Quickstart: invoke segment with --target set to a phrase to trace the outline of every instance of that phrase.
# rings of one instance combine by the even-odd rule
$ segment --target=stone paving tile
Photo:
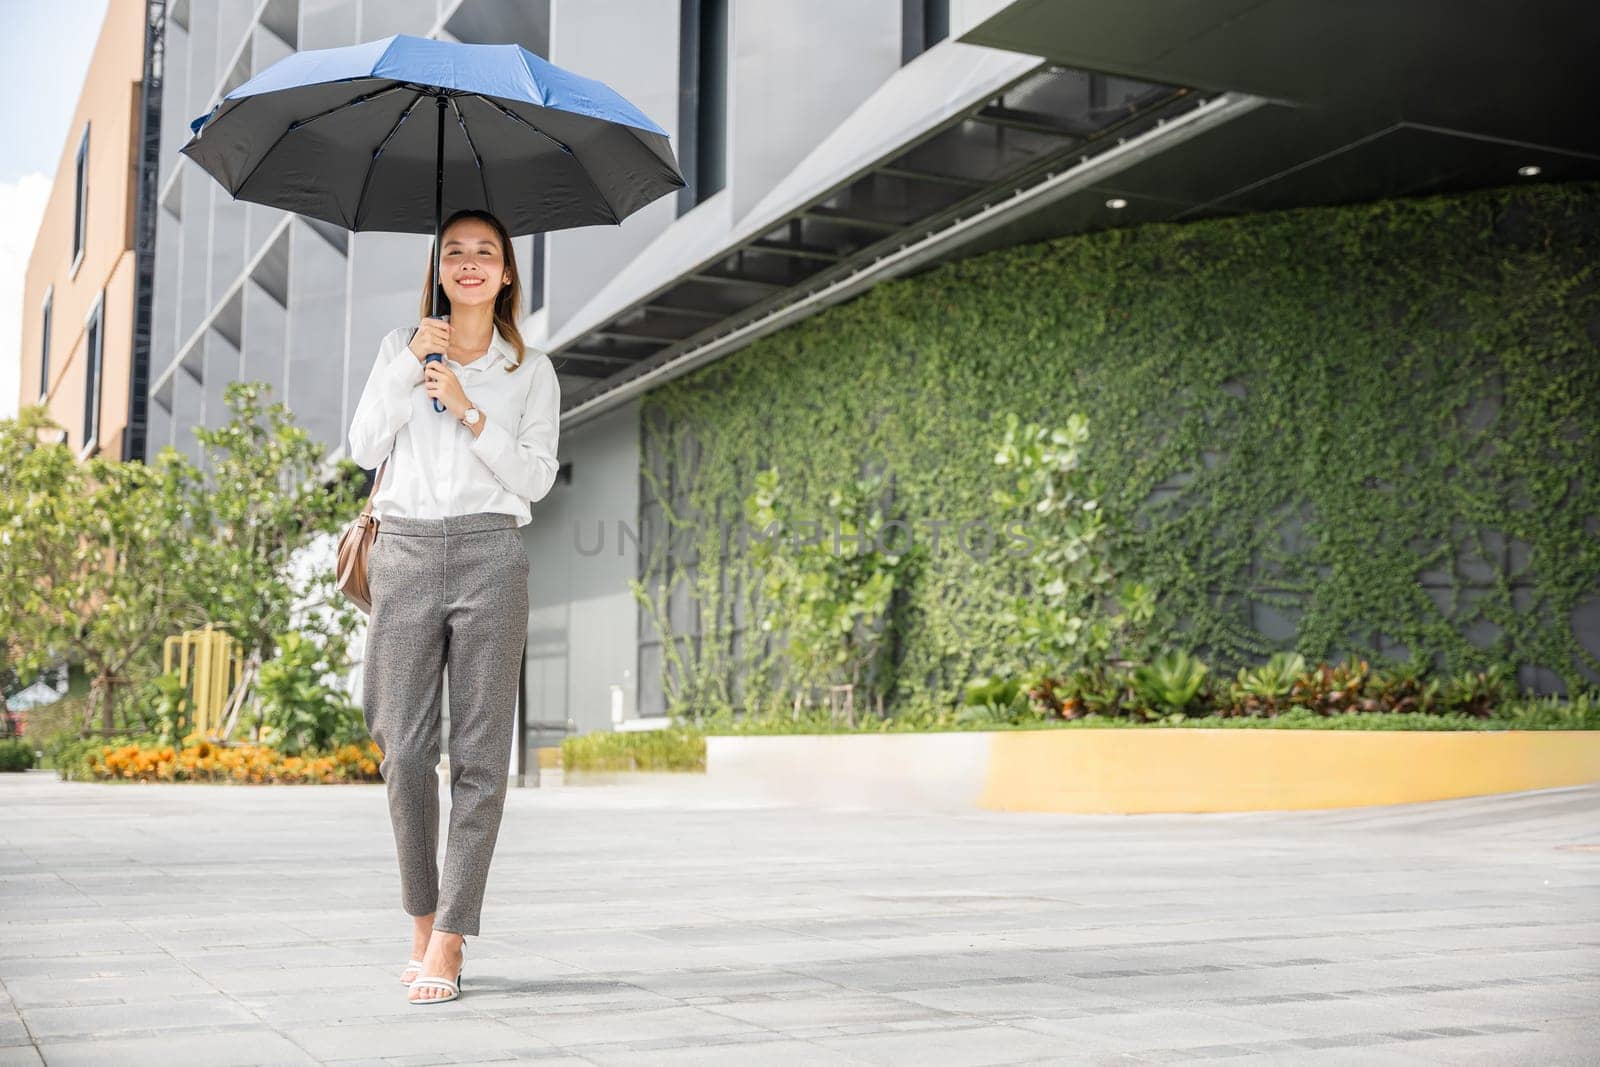
[[[409,948],[382,788],[275,790],[217,787],[133,789],[56,781],[48,771],[0,777],[0,961],[0,1064],[157,1062],[670,1064],[945,1063],[1580,1063],[1600,1042],[1585,1008],[1600,1000],[1600,869],[1591,855],[1557,847],[1593,839],[1600,789],[1346,812],[1140,818],[848,811],[767,805],[695,790],[624,786],[513,791],[461,1001],[416,1009],[396,980]]]
[[[885,1024],[897,1021],[938,1018],[946,1014],[939,1010],[893,997],[856,994],[821,994],[811,997],[778,1001],[726,1003],[706,1008],[710,1012],[771,1029],[785,1031],[791,1027],[824,1024],[839,1027],[860,1023],[870,1023],[880,1028]]]
[[[638,976],[633,980],[636,985],[661,995],[683,999],[699,995],[745,996],[757,993],[801,992],[836,989],[834,985],[816,977],[789,972],[740,969],[696,972],[674,972]]]
[[[1063,1062],[1076,1062],[1075,1050],[1058,1035],[1044,1035],[1009,1026],[988,1025],[962,1030],[913,1033],[887,1033],[817,1038],[817,1044],[873,1064],[937,1064],[943,1067],[978,1067],[982,1065],[1009,1064],[1048,1056],[1069,1058]]]
[[[41,1007],[64,1003],[100,1003],[133,1002],[174,997],[212,994],[215,990],[210,984],[191,972],[175,970],[150,974],[68,978],[16,977],[7,979],[7,988],[15,1004],[22,1008]]]
[[[1218,1060],[1232,1067],[1247,1064],[1253,1067],[1344,1067],[1434,1067],[1434,1062],[1419,1057],[1412,1052],[1393,1048],[1361,1048],[1357,1056],[1347,1049],[1325,1050],[1273,1050],[1239,1056],[1229,1055]]]
[[[1011,1025],[1033,1032],[1060,1036],[1073,1044],[1122,1051],[1163,1048],[1184,1049],[1191,1045],[1234,1044],[1284,1039],[1296,1036],[1296,1031],[1285,1026],[1205,1015],[1195,1012],[1155,1009],[1142,1011],[1083,1017],[1018,1020]]]
[[[427,1054],[437,1056],[464,1053],[474,1056],[503,1052],[514,1049],[549,1047],[548,1043],[502,1022],[473,1014],[463,1000],[423,1007],[405,1006],[412,1015],[389,1020],[360,1023],[346,1021],[333,1025],[297,1026],[293,1033],[294,1040],[319,1061],[362,1056],[379,1058]]]
[[[1015,1016],[1024,1018],[1043,1017],[1067,1018],[1146,1009],[1147,1004],[1130,998],[1105,996],[1076,983],[1052,983],[1022,981],[1002,984],[965,984],[905,991],[892,994],[895,998],[947,1011],[997,1019]]]
[[[1511,1033],[1450,1037],[1416,1043],[1407,1049],[1433,1065],[1449,1064],[1464,1067],[1498,1067],[1504,1065],[1538,1064],[1542,1067],[1591,1067],[1600,1060],[1600,1012],[1591,1012],[1587,1019],[1565,1020]]]
[[[591,1011],[572,1012],[560,1015],[534,1010],[526,1015],[504,1019],[504,1025],[562,1047],[581,1050],[583,1045],[597,1041],[609,1043],[647,1041],[669,1038],[705,1039],[725,1036],[734,1037],[765,1032],[764,1028],[707,1010],[690,1006],[676,1005],[668,1008],[635,1010],[598,1017]]]
[[[711,1047],[686,1047],[648,1051],[630,1050],[622,1052],[587,1050],[583,1062],[608,1067],[742,1067],[758,1063],[763,1067],[826,1067],[853,1067],[867,1062],[807,1041],[781,1040],[751,1045],[740,1044]]]
[[[214,1030],[196,1033],[169,1033],[135,1038],[122,1036],[64,1041],[45,1041],[42,1046],[42,1057],[50,1067],[167,1067],[175,1063],[204,1064],[208,1067],[242,1067],[317,1064],[317,1060],[284,1036],[262,1027],[249,1027],[235,1030]]]
[[[19,1014],[14,1011],[8,1010],[0,1014],[0,1047],[22,1045],[30,1042],[30,1038]]]
[[[132,976],[163,973],[182,973],[188,968],[167,953],[144,951],[131,952],[89,952],[14,958],[0,957],[0,977],[9,983],[12,978],[42,977],[48,979],[63,979]]]
[[[194,963],[194,972],[214,989],[233,997],[272,996],[289,990],[305,990],[331,994],[391,986],[400,990],[399,977],[404,964],[380,966],[354,964],[304,967],[268,966],[251,968],[215,967],[207,963]]]
[[[250,1025],[258,1021],[249,1011],[238,1005],[214,996],[201,999],[162,999],[136,1003],[114,1002],[87,1003],[70,1006],[43,1006],[21,1009],[21,1015],[35,1038],[47,1041],[60,1038],[100,1036],[117,1033],[144,1034],[206,1029],[227,1024]]]

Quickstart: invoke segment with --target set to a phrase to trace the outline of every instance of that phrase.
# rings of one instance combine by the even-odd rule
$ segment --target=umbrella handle
[[[441,239],[444,171],[443,167],[444,119],[446,97],[441,93],[436,98],[436,178],[434,212],[435,217],[433,278],[432,311],[434,317],[439,317],[443,295]],[[425,362],[442,361],[444,355],[436,353],[427,356]],[[433,399],[434,410],[441,413],[447,410],[438,399]]]
[[[424,364],[443,360],[442,354],[434,353],[425,357]],[[432,402],[435,412],[444,412],[446,409],[436,397]]]

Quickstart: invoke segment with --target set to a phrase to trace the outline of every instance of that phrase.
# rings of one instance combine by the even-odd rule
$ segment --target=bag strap
[[[361,514],[366,517],[370,514],[373,498],[381,484],[381,480],[389,458],[387,456],[380,466],[376,475],[374,484]],[[411,339],[415,336],[418,328],[412,328]]]
[[[366,502],[361,512],[362,516],[369,516],[374,498],[381,481],[384,471],[386,468],[389,457],[386,457],[378,470],[373,487]]]

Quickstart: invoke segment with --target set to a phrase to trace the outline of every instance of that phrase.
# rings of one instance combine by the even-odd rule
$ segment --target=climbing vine
[[[946,535],[893,609],[905,623],[897,644],[891,709],[957,704],[964,683],[1008,659],[1016,638],[1001,619],[1026,570],[1012,554],[971,550],[950,533],[965,522],[998,520],[990,498],[1007,415],[1052,426],[1070,411],[1090,412],[1094,428],[1082,462],[1103,479],[1106,518],[1127,532],[1118,570],[1155,594],[1151,635],[1228,673],[1282,650],[1319,658],[1430,659],[1440,672],[1506,666],[1531,690],[1561,692],[1600,682],[1600,183],[1572,183],[1124,229],[994,251],[890,282],[647,395],[642,445],[647,497],[672,528],[671,549],[652,552],[637,591],[648,605],[689,598],[667,646],[681,651],[665,685],[668,708],[758,707],[775,684],[771,636],[750,629],[751,559],[727,532],[764,468],[780,467],[795,512],[824,516],[829,493],[875,470],[893,473],[895,514],[923,544],[937,525]]]

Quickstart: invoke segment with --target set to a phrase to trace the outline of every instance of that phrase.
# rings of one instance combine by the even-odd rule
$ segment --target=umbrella
[[[462,208],[492,211],[513,236],[595,224],[614,224],[684,183],[665,131],[610,87],[558,67],[517,45],[465,44],[398,35],[358,45],[293,53],[230,92],[211,111],[190,123],[194,135],[181,150],[239,200],[272,206],[356,231],[434,233],[433,316],[439,315],[442,295],[439,249],[443,217]]]

